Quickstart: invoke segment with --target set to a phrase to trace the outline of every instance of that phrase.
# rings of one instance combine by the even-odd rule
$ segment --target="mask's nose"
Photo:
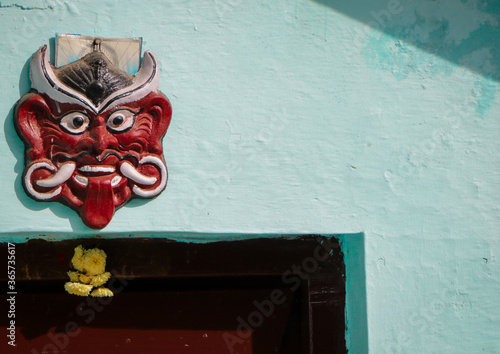
[[[112,149],[117,148],[118,142],[115,136],[108,131],[105,125],[100,125],[91,130],[90,134],[94,141],[93,146],[93,151],[97,156],[103,153],[107,149]]]
[[[115,149],[119,146],[118,141],[114,135],[107,129],[103,119],[99,117],[89,128],[89,134],[88,138],[82,141],[82,148],[92,152],[98,159],[106,149]]]

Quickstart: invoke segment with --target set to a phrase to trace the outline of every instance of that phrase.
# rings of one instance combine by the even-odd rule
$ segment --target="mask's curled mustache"
[[[145,156],[140,159],[136,156],[132,154],[121,156],[115,152],[111,151],[96,160],[101,162],[111,155],[118,157],[120,161],[124,161],[120,165],[119,170],[121,174],[136,183],[132,189],[133,193],[139,197],[146,198],[152,198],[159,194],[166,186],[168,178],[168,174],[165,163],[159,157],[152,155]],[[54,155],[55,161],[59,157],[65,158],[64,162],[57,165],[47,161],[33,163],[27,170],[24,180],[27,191],[35,198],[41,200],[47,200],[55,198],[61,194],[62,190],[60,186],[68,180],[73,175],[76,168],[76,160],[89,154],[88,152],[83,152],[74,156],[64,153],[59,153]],[[158,182],[158,178],[148,176],[141,173],[138,169],[138,167],[145,164],[149,164],[157,167],[160,173],[160,181],[154,189],[148,189],[147,187],[152,186]],[[36,170],[41,168],[56,172],[53,175],[44,179],[35,181],[31,181],[31,176]],[[35,190],[33,184],[47,188],[58,188],[50,192],[40,192]],[[128,159],[132,158],[136,163],[135,167]],[[147,186],[144,188],[138,186],[138,185]]]
[[[100,163],[104,162],[109,156],[116,156],[120,161],[125,160],[133,160],[136,167],[139,165],[139,157],[133,154],[129,153],[125,155],[121,155],[115,151],[108,151],[100,157],[95,155],[93,157]],[[55,164],[59,167],[59,158],[61,158],[65,161],[75,161],[85,156],[93,154],[89,151],[83,151],[76,155],[72,155],[62,152],[54,154],[52,158]]]

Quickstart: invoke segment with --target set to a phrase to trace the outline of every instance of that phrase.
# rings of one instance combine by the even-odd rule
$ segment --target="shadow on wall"
[[[404,61],[406,65],[421,65],[416,56],[412,55],[415,47],[469,69],[486,77],[500,81],[500,2],[493,0],[348,0],[312,0],[329,7],[365,24],[367,29],[354,28],[353,45],[364,45],[365,41],[370,41],[370,34],[372,28],[388,36],[380,36],[376,42],[368,44],[386,50],[377,52],[378,60],[399,61]]]

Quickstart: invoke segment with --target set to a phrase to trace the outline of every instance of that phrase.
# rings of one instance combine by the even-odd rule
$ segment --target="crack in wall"
[[[25,6],[17,4],[3,5],[0,1],[0,9],[11,8],[17,8],[23,10],[29,11],[30,10],[44,10],[53,9],[53,6],[41,7],[35,7]]]

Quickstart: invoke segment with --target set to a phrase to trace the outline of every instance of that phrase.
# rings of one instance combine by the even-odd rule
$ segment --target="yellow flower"
[[[92,249],[86,250],[83,258],[84,260],[84,269],[87,275],[96,275],[104,273],[105,269],[106,260],[106,256],[105,252],[99,249],[96,248]]]
[[[114,295],[112,291],[104,287],[100,287],[100,288],[95,289],[90,295],[94,297],[110,297]]]
[[[70,282],[65,283],[65,289],[68,293],[81,296],[88,296],[89,294],[96,297],[106,297],[113,296],[112,290],[102,287],[98,288],[92,291],[92,287],[98,287],[103,285],[108,281],[111,276],[110,272],[105,272],[106,258],[105,252],[96,248],[87,250],[81,245],[75,248],[75,253],[72,259],[72,265],[79,271],[68,271],[67,273],[70,279]]]
[[[75,268],[80,271],[83,272],[84,266],[84,259],[83,257],[84,253],[84,249],[82,245],[79,245],[79,246],[75,248],[75,253],[72,259],[72,263],[74,267]]]
[[[74,295],[83,296],[88,296],[92,288],[92,286],[73,282],[69,282],[65,283],[65,290],[69,293]]]
[[[84,274],[80,274],[80,281],[85,284],[87,284],[91,283],[92,279],[92,277],[90,276],[88,276]]]
[[[103,285],[108,281],[111,276],[111,274],[110,272],[106,272],[104,273],[99,275],[93,276],[91,281],[90,284],[96,287]]]
[[[80,273],[73,271],[68,271],[67,273],[69,277],[71,282],[77,282],[79,281]]]

